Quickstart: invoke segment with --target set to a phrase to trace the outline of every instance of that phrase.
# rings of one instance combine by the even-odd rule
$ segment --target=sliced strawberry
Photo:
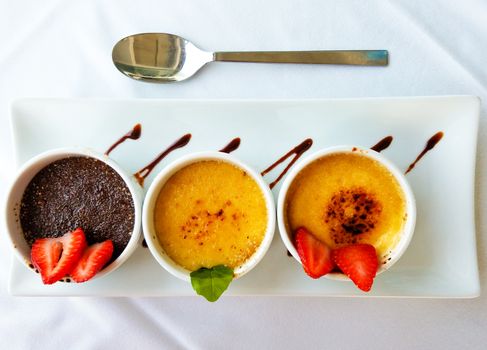
[[[295,244],[302,263],[302,265],[306,273],[311,277],[316,279],[332,271],[335,265],[332,258],[332,254],[331,250],[327,245],[316,238],[305,228],[303,227],[297,229],[295,236]]]
[[[34,266],[39,270],[44,284],[50,284],[54,283],[70,273],[80,258],[86,246],[86,239],[82,228],[67,233],[61,237],[55,238],[47,238],[37,239],[34,243],[31,250],[31,259]]]
[[[71,276],[74,281],[79,283],[84,282],[90,279],[94,276],[101,270],[110,259],[113,253],[114,246],[111,240],[108,240],[103,242],[91,245],[85,251],[78,263],[72,271]]]
[[[356,284],[359,289],[368,292],[371,288],[378,269],[378,261],[375,248],[369,244],[355,244],[336,249],[333,252],[333,258],[336,264],[341,270],[345,274]]]

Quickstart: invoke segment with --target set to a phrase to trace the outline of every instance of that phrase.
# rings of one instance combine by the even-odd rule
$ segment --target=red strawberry
[[[55,238],[47,238],[37,239],[34,243],[31,250],[31,259],[34,266],[39,270],[44,284],[52,284],[59,280],[70,273],[80,258],[86,246],[86,239],[84,233],[81,228],[75,230],[67,233],[61,237]]]
[[[316,238],[305,228],[302,227],[297,229],[295,237],[295,244],[302,263],[302,265],[306,273],[311,277],[316,279],[330,272],[335,267],[332,257],[332,251],[327,245]]]
[[[360,289],[367,292],[371,289],[378,267],[378,261],[375,248],[369,244],[355,244],[339,248],[333,251],[333,258],[336,264],[357,286]]]
[[[72,271],[71,276],[74,281],[79,283],[84,282],[90,279],[98,273],[105,265],[110,259],[113,253],[113,244],[111,240],[106,240],[106,241],[89,246],[85,251],[78,263]]]

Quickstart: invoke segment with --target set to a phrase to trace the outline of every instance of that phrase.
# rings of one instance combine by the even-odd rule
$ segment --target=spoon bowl
[[[119,41],[114,47],[112,53],[112,59],[116,67],[124,74],[135,79],[156,82],[169,82],[180,81],[188,78],[195,74],[199,69],[207,63],[213,61],[213,53],[203,51],[187,40],[181,37],[175,35],[163,33],[148,33],[129,36]]]
[[[214,61],[231,62],[280,63],[329,64],[375,66],[388,66],[388,52],[384,50],[295,51],[225,52],[208,52],[200,49],[189,41],[177,35],[165,33],[144,33],[129,36],[118,41],[112,50],[112,60],[116,67],[124,74],[134,79],[152,82],[166,83],[184,80],[192,76],[207,63]]]

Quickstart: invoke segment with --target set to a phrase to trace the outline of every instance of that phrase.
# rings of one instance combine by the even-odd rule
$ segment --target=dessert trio
[[[351,280],[363,291],[370,291],[376,275],[390,267],[406,248],[414,229],[415,211],[414,198],[403,175],[379,153],[391,145],[393,138],[389,135],[367,150],[353,146],[320,151],[299,163],[299,158],[311,148],[313,141],[307,138],[260,173],[250,174],[229,154],[240,147],[241,138],[236,138],[217,152],[227,154],[228,159],[197,156],[186,165],[178,168],[158,184],[158,177],[150,187],[157,186],[152,206],[145,201],[143,219],[152,221],[144,224],[144,235],[154,256],[178,267],[197,293],[212,301],[217,300],[233,279],[239,277],[237,271],[254,259],[242,274],[251,269],[260,261],[272,240],[275,217],[271,189],[290,171],[280,190],[277,218],[281,236],[290,253],[302,264],[304,272],[312,278],[328,277],[332,279]],[[116,268],[126,258],[118,260],[132,239],[138,239],[136,199],[131,186],[142,187],[147,176],[164,157],[190,143],[191,135],[186,134],[133,176],[127,176],[101,159],[82,152],[51,162],[35,173],[24,187],[17,213],[17,224],[31,252],[25,259],[28,265],[39,272],[45,285],[61,281],[86,282],[111,265]],[[143,128],[139,124],[114,143],[105,153],[105,157],[127,139],[138,140]],[[261,178],[290,157],[289,163],[270,185],[262,185]],[[407,170],[411,171],[418,161],[442,139],[443,133],[438,131],[426,144],[425,148]]]

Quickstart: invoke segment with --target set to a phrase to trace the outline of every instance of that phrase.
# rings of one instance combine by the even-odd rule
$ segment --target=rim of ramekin
[[[145,240],[151,253],[158,263],[167,271],[174,276],[189,283],[191,271],[184,268],[172,260],[165,252],[158,240],[154,227],[154,221],[153,214],[156,201],[161,189],[168,180],[178,171],[188,165],[204,161],[216,160],[229,163],[247,172],[258,185],[264,197],[266,203],[267,215],[267,225],[265,234],[261,243],[252,256],[248,258],[246,262],[234,270],[234,279],[241,277],[253,269],[263,258],[267,252],[271,244],[274,235],[276,222],[275,215],[275,206],[274,199],[268,184],[263,180],[262,176],[249,166],[230,154],[213,151],[191,153],[181,157],[169,164],[160,171],[151,184],[147,191],[143,206],[142,215],[142,225]]]
[[[371,149],[359,146],[349,145],[340,145],[322,149],[314,153],[309,155],[296,164],[287,175],[281,187],[277,202],[277,222],[281,239],[288,250],[295,259],[301,264],[300,258],[291,238],[292,236],[287,227],[285,213],[284,214],[287,194],[290,186],[296,177],[306,166],[319,159],[332,154],[341,153],[350,153],[359,154],[375,160],[387,168],[398,182],[404,194],[406,202],[406,218],[401,235],[402,235],[400,240],[393,249],[385,262],[381,262],[377,271],[377,275],[389,269],[397,262],[407,249],[414,233],[414,229],[416,220],[416,204],[413,192],[403,173],[389,160],[382,154]],[[334,280],[350,280],[346,275],[340,272],[333,272],[325,275],[326,278]]]

